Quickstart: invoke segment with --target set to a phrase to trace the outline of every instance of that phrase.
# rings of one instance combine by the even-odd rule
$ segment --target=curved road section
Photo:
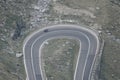
[[[90,80],[91,78],[91,74],[93,67],[94,62],[97,52],[98,54],[99,46],[99,40],[97,34],[91,30],[83,27],[82,26],[72,25],[53,25],[55,26],[50,26],[48,27],[35,32],[31,35],[25,40],[23,49],[24,55],[24,61],[27,77],[27,79],[25,80],[47,80],[43,78],[41,66],[41,55],[40,48],[43,42],[48,39],[50,38],[57,37],[65,36],[68,37],[78,38],[80,41],[81,48],[80,49],[77,62],[73,80]]]

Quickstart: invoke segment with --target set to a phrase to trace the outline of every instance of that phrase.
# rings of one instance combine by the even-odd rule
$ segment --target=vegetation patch
[[[74,73],[77,59],[78,54],[79,50],[79,44],[80,44],[78,40],[63,38],[59,38],[61,39],[56,39],[48,40],[46,45],[46,43],[45,43],[42,49],[42,59],[46,76],[47,76],[48,80],[73,80]]]

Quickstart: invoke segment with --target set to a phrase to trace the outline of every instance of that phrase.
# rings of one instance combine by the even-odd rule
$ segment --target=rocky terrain
[[[27,35],[36,30],[46,26],[48,25],[59,24],[63,23],[66,24],[74,24],[83,25],[95,30],[99,32],[101,32],[100,37],[105,40],[105,44],[102,56],[99,75],[100,80],[119,80],[120,78],[120,53],[120,24],[120,15],[119,17],[120,10],[120,1],[118,0],[33,0],[0,0],[0,71],[1,77],[0,75],[0,80],[9,80],[7,79],[14,80],[25,80],[26,75],[25,74],[24,66],[23,61],[22,45],[24,40]]]

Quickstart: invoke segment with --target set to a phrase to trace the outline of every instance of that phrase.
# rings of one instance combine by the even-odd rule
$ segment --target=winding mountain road
[[[91,74],[93,67],[94,62],[97,52],[98,54],[99,46],[99,42],[98,35],[93,31],[84,27],[76,25],[61,25],[63,24],[59,25],[50,26],[46,28],[44,28],[35,32],[28,37],[26,39],[23,45],[24,45],[23,49],[24,55],[24,63],[27,76],[27,79],[25,80],[46,80],[42,77],[41,62],[41,55],[40,48],[44,41],[50,38],[57,37],[61,37],[63,36],[76,38],[80,40],[80,49],[77,62],[75,71],[74,76],[74,80],[90,80],[91,78]]]

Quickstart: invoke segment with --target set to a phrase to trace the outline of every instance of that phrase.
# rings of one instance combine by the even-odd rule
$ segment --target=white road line
[[[70,27],[70,26],[72,27],[72,26],[75,26],[76,28],[83,29],[85,31],[85,30],[87,31],[90,33],[94,36],[96,37],[97,40],[97,49],[96,49],[96,54],[97,54],[98,51],[99,49],[98,45],[99,46],[99,41],[97,35],[95,34],[95,32],[93,32],[93,31],[86,28],[84,28],[80,26],[77,26],[77,25],[63,25],[63,26],[68,27],[68,26]],[[30,40],[30,38],[32,38],[34,35],[47,28],[44,28],[37,31],[37,32],[32,33],[33,34],[26,38],[25,40],[25,42],[24,42],[25,44],[23,45],[23,52],[25,54],[25,45],[27,44],[28,40]],[[29,79],[28,72],[27,72],[26,60],[25,60],[25,56],[24,56],[24,65],[25,65],[25,69],[27,74],[27,79]],[[96,55],[95,54],[94,61],[93,61],[92,67],[91,67],[90,74],[89,74],[89,78],[90,78],[90,76],[93,66],[95,60]],[[54,26],[49,27],[49,30],[51,27],[54,27],[55,28],[55,26],[62,26],[62,25],[54,25]],[[33,66],[33,63],[32,63],[32,66]],[[85,65],[85,67],[84,68],[87,66]],[[36,74],[34,73],[34,75]],[[85,68],[84,71],[85,71]],[[86,59],[86,60],[88,60]],[[33,62],[33,60],[32,61]],[[86,62],[85,63],[86,64]],[[33,45],[33,44],[32,44]],[[87,55],[88,56],[88,55]],[[31,56],[32,57],[32,56]],[[88,58],[88,57],[87,57]],[[78,63],[77,63],[78,64]],[[34,69],[33,69],[34,70]],[[83,76],[84,76],[84,75]]]
[[[87,57],[88,59],[88,55],[90,48],[90,41],[87,35],[86,36],[83,32],[79,32],[81,33],[86,37],[89,43],[89,48],[87,49],[89,49],[87,53]],[[77,63],[76,70],[74,71],[76,71],[77,70],[79,61],[80,55],[79,56],[79,57],[77,61]],[[82,74],[82,80],[83,80],[84,73],[85,67],[84,68]],[[75,80],[76,80],[76,72],[75,72],[74,79]],[[84,67],[85,66],[86,66],[87,59],[86,59]]]
[[[28,75],[26,63],[25,57],[24,53],[25,55],[25,48],[26,42],[25,45],[23,47],[23,53],[24,57],[23,55],[24,60],[24,64],[26,73],[27,77],[26,75],[26,80],[29,80],[29,76]]]
[[[97,36],[96,38],[98,46],[97,44],[97,46],[95,56],[90,70],[89,79],[88,80],[92,79],[91,78],[91,76],[90,76],[92,72],[92,70],[94,66],[95,60],[97,55],[96,54],[97,54],[99,50],[99,45],[98,47],[99,43],[99,40]]]
[[[85,63],[82,74],[82,80],[83,80],[84,76],[84,72],[85,72],[86,65],[89,55],[90,51],[89,53],[90,49],[90,41],[88,37],[88,36],[85,35],[88,40],[89,45],[87,55],[85,62]]]
[[[31,59],[32,59],[32,66],[34,71],[34,76],[35,76],[35,70],[34,70],[34,65],[33,65],[33,54],[32,54],[32,50],[35,43],[40,39],[40,37],[42,37],[42,36],[40,36],[36,38],[35,41],[32,43],[32,47],[31,47]],[[40,72],[41,72],[42,79],[44,80],[42,75],[42,70],[40,65]],[[36,77],[35,78],[36,78]],[[36,79],[35,80],[36,80]]]
[[[41,58],[42,60],[40,52],[42,48],[42,47],[46,41],[46,39],[41,45],[39,49],[39,60],[41,63],[39,65],[40,69],[42,65],[41,66],[42,63]],[[42,76],[42,79],[45,80],[47,79],[44,79],[43,75]],[[42,68],[41,71],[41,73],[44,74],[42,72]]]
[[[86,66],[87,61],[88,57],[88,54],[90,50],[90,41],[88,37],[88,36],[81,32],[78,33],[80,33],[86,37],[89,43],[89,49],[87,54],[87,58],[85,62],[85,66],[84,69]],[[76,73],[79,61],[79,59],[78,57],[77,64],[75,71],[74,80],[75,80],[76,76],[75,78],[76,74]],[[82,73],[82,80],[83,80],[84,72],[85,68]],[[80,56],[79,54],[78,56]],[[71,37],[72,37],[72,36],[71,35]],[[79,40],[80,40],[80,39],[79,38]],[[81,48],[80,47],[80,49],[81,49]]]
[[[78,66],[80,56],[81,52],[81,40],[79,40],[80,42],[80,46],[79,51],[78,55],[79,54],[77,58],[77,62],[76,67],[74,74],[74,80],[76,79],[76,74]]]
[[[98,37],[95,32],[94,32],[90,29],[89,29],[82,27],[81,28],[87,31],[93,35],[96,39],[97,40],[97,44],[96,55],[98,53],[99,49],[99,41]],[[89,79],[87,80],[90,80],[90,77],[94,63],[95,61],[96,56],[95,54],[94,60],[92,64],[89,76]],[[79,26],[75,26],[75,27],[80,29],[80,27]],[[71,26],[72,26],[72,25],[71,24]]]
[[[31,54],[32,66],[34,72],[33,73],[35,74],[33,74],[35,78],[35,80],[36,80],[35,72],[33,62],[33,56],[32,52],[33,46],[37,40],[37,39],[32,43],[31,50]],[[41,36],[40,35],[40,37],[41,37]]]
[[[31,48],[33,48],[34,43],[35,44],[36,41],[37,41],[41,36],[39,36],[33,43]],[[83,32],[76,31],[82,34],[83,35],[89,40],[88,38],[87,35],[84,34]],[[42,78],[43,78],[43,75],[42,75],[42,70],[40,65],[41,76],[42,76]],[[33,68],[35,67],[33,66],[33,60],[32,60],[32,66],[33,66]],[[32,53],[31,53],[31,59],[34,59],[32,58]],[[35,76],[35,71],[34,71],[34,76]],[[82,74],[85,71],[83,70]],[[77,61],[77,64],[78,64],[78,61]],[[71,36],[72,37],[72,36]],[[32,50],[32,49],[31,50]],[[31,51],[32,52],[32,51]],[[34,70],[34,69],[33,69]],[[35,80],[36,80],[36,79]],[[44,79],[43,79],[44,80]]]
[[[45,42],[52,39],[56,39],[56,38],[64,38],[65,37],[66,38],[67,37],[67,38],[70,38],[70,39],[73,38],[79,40],[81,42],[77,37],[73,37],[73,36],[58,36],[58,37],[51,37],[52,38],[46,39],[42,44],[40,47],[39,53],[41,53],[42,46],[43,46]],[[80,44],[80,48],[79,51],[80,51],[81,48],[81,44]],[[46,80],[43,78],[43,80]],[[41,66],[40,64],[39,66]],[[40,57],[41,57],[41,54]],[[38,60],[41,61],[41,60]],[[41,69],[42,72],[42,69]],[[40,59],[40,58],[39,58]],[[78,63],[77,63],[78,64]]]

